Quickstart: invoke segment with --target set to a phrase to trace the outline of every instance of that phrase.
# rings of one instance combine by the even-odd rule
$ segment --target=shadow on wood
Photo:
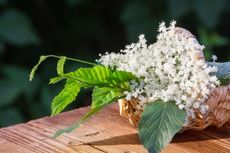
[[[140,142],[137,134],[127,134],[129,135],[125,135],[117,136],[106,139],[98,141],[96,141],[88,143],[88,144],[96,146],[105,145],[118,145],[125,144],[136,145],[134,144],[139,145],[140,143]]]
[[[215,140],[226,139],[230,139],[230,130],[226,130],[226,128],[224,125],[222,128],[218,128],[214,127],[209,128],[203,131],[195,131],[189,130],[191,131],[186,131],[180,134],[177,134],[173,140],[172,143],[191,142],[208,140],[212,140],[217,139]],[[131,134],[118,136],[112,137],[111,138],[98,141],[96,141],[88,143],[87,144],[98,146],[103,145],[114,145],[129,144],[131,145],[140,144],[139,138],[137,133],[135,134]],[[215,132],[215,135],[212,135],[213,132]]]
[[[180,134],[177,134],[171,143],[188,142],[200,141],[209,140],[224,140],[229,141],[230,137],[230,127],[228,123],[226,123],[223,127],[219,128],[215,127],[210,127],[202,131],[197,131],[189,130],[184,132]]]

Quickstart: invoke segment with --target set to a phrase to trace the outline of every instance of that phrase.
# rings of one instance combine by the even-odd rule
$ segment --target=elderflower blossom
[[[216,76],[211,76],[210,73],[217,71],[217,67],[209,67],[204,60],[198,60],[197,55],[203,51],[204,46],[200,45],[194,37],[187,31],[187,36],[179,30],[179,28],[175,27],[176,22],[172,21],[169,27],[166,27],[164,22],[161,23],[158,30],[159,32],[156,43],[148,45],[143,33],[139,37],[139,42],[126,46],[126,48],[119,53],[107,53],[100,58],[99,61],[103,65],[111,67],[115,67],[119,70],[130,72],[137,76],[140,80],[139,82],[133,81],[130,82],[131,90],[130,92],[125,92],[127,101],[133,98],[138,98],[140,101],[138,107],[139,110],[143,110],[145,104],[161,99],[165,102],[171,101],[175,101],[176,105],[187,112],[187,117],[195,117],[193,109],[199,109],[203,114],[209,108],[204,103],[210,93],[219,83]]]
[[[218,58],[217,57],[216,55],[212,55],[212,58],[213,62],[216,62]]]

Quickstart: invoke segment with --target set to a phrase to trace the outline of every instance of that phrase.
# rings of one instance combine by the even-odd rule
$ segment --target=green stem
[[[93,63],[86,61],[78,59],[67,57],[65,58],[68,60],[73,61],[81,63],[95,66],[96,65],[98,64],[94,63]],[[51,57],[60,59],[62,56],[50,55],[46,55],[46,57]]]

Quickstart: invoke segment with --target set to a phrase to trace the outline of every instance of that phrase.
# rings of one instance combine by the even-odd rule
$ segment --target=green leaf
[[[75,100],[80,90],[81,86],[79,86],[79,85],[76,81],[69,79],[67,79],[67,81],[63,90],[53,99],[52,104],[52,116],[56,115],[62,111],[65,107]]]
[[[111,79],[112,83],[115,85],[124,89],[129,89],[129,81],[134,80],[138,80],[137,77],[132,74],[132,73],[124,71],[117,71],[113,72]]]
[[[105,87],[99,88],[101,87],[95,87],[93,91],[92,98],[92,102],[91,109],[93,109],[97,107],[99,105],[109,104],[110,103],[117,99],[117,98],[121,96],[122,92],[120,91],[118,91],[112,88]]]
[[[174,102],[164,102],[160,100],[154,102],[147,105],[144,110],[142,114],[142,116],[138,126],[139,134],[140,139],[143,144],[145,148],[147,148],[150,153],[159,153],[172,139],[175,134],[181,130],[183,125],[185,121],[185,115],[186,117],[185,111],[181,110],[176,106]]]
[[[58,59],[57,67],[57,71],[58,75],[64,74],[64,66],[66,59],[66,57],[65,56],[61,56],[59,60]]]
[[[57,137],[62,134],[65,133],[69,133],[73,131],[75,129],[79,127],[79,126],[93,115],[94,115],[98,112],[103,108],[117,99],[119,99],[121,93],[118,91],[113,90],[115,89],[109,88],[103,88],[95,87],[93,92],[92,99],[92,103],[90,111],[84,115],[81,119],[71,126],[65,129],[62,129],[56,132],[53,137]]]
[[[51,77],[49,84],[54,84],[64,79],[64,77],[58,77],[60,76],[52,78]]]
[[[40,40],[35,31],[29,17],[25,14],[18,10],[14,9],[7,9],[7,11],[3,12],[3,13],[0,17],[0,36],[3,41],[6,41],[14,45],[21,46],[27,45],[30,44],[34,44],[36,45],[40,43]]]
[[[137,80],[137,78],[132,74],[128,72],[122,71],[113,71],[113,72],[108,68],[103,66],[97,65],[99,66],[95,66],[92,68],[81,68],[74,72],[68,73],[61,76],[64,77],[74,79],[80,82],[82,82],[89,85],[94,86],[111,87],[120,89],[127,90],[129,89],[129,85],[128,82],[132,80]],[[54,80],[51,80],[51,82],[55,82],[55,78]]]
[[[230,82],[230,62],[219,63],[217,62],[213,63],[215,62],[208,62],[207,64],[212,67],[215,66],[218,68],[218,71],[214,73],[211,74],[214,75],[220,80],[222,86],[223,85],[228,85]]]
[[[81,68],[74,72],[68,73],[61,76],[77,80],[78,81],[83,82],[90,85],[108,85],[110,82],[107,80],[105,79],[113,75],[110,69],[106,67],[98,65],[99,66],[95,66],[92,68]]]
[[[64,80],[62,79],[66,79],[66,77],[59,76],[57,77],[51,78],[49,84],[56,84],[58,82]],[[76,80],[74,81],[78,82],[79,85],[84,88],[88,88],[92,87],[92,86]]]
[[[39,65],[49,57],[46,56],[40,56],[39,62],[35,65],[31,71],[29,78],[30,81],[32,81],[34,77],[35,73],[38,68]]]
[[[79,127],[79,126],[93,115],[94,115],[99,112],[102,108],[103,108],[108,104],[103,104],[105,105],[99,105],[96,107],[92,109],[88,112],[78,121],[71,126],[65,129],[58,130],[54,135],[53,137],[55,138],[61,135],[61,134],[68,133],[72,132],[74,130]]]

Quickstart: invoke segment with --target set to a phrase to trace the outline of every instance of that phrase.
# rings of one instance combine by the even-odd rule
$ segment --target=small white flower
[[[131,94],[128,93],[126,96],[126,100],[131,100],[132,97]]]
[[[199,102],[195,102],[193,105],[193,107],[197,109],[198,108],[200,107],[200,103]]]
[[[185,105],[181,104],[177,106],[181,109],[184,109],[185,107]]]
[[[143,33],[139,37],[139,41],[126,46],[120,53],[105,53],[99,60],[104,66],[115,67],[119,70],[130,72],[139,78],[139,83],[133,80],[130,83],[131,91],[123,93],[126,95],[126,99],[129,100],[134,97],[139,99],[138,109],[143,109],[146,104],[160,99],[165,102],[170,101],[175,101],[179,108],[185,110],[187,114],[187,117],[195,117],[193,110],[194,108],[198,109],[203,113],[207,111],[207,106],[203,104],[211,92],[219,83],[218,79],[214,76],[209,75],[213,72],[217,71],[217,67],[210,67],[203,61],[197,60],[196,56],[198,51],[202,51],[205,47],[199,44],[195,38],[188,38],[175,32],[176,28],[175,26],[176,22],[172,21],[167,29],[163,21],[159,26],[157,40],[155,43],[148,45]],[[214,61],[216,61],[218,57],[213,56]]]
[[[218,58],[216,55],[212,55],[212,58],[213,62],[216,62]]]

